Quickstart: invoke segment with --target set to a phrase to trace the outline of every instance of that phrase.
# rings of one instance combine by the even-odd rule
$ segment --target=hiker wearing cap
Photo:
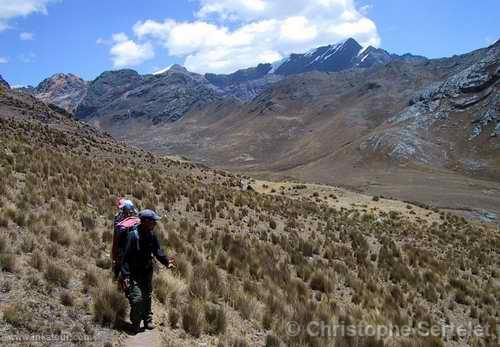
[[[121,265],[120,272],[131,307],[130,316],[134,332],[139,332],[141,320],[143,320],[145,329],[155,329],[152,320],[151,301],[152,287],[153,265],[153,255],[162,264],[169,269],[174,266],[173,262],[169,259],[161,248],[154,231],[157,222],[160,218],[157,213],[151,210],[144,210],[139,213],[140,225],[128,234],[127,243]]]

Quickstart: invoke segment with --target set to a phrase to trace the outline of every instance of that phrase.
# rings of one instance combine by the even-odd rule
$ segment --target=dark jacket
[[[166,266],[169,266],[169,259],[161,248],[158,240],[153,231],[147,231],[141,230],[140,224],[134,232],[129,232],[120,271],[123,278],[126,278],[130,276],[134,277],[138,275],[141,275],[152,268],[152,260],[153,256],[156,257],[159,262]]]

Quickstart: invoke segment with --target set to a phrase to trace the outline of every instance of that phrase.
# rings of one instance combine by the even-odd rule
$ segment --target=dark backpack
[[[121,265],[122,259],[124,255],[127,245],[128,235],[131,231],[136,230],[141,220],[137,217],[133,216],[124,219],[115,224],[113,236],[113,240],[112,249],[111,255],[113,264],[113,271],[116,277],[118,275]]]

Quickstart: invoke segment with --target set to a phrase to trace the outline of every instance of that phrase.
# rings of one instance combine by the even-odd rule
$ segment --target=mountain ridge
[[[275,63],[263,63],[256,66],[238,70],[229,74],[220,74],[208,73],[201,75],[215,88],[222,97],[233,97],[245,102],[252,99],[272,84],[283,79],[284,77],[316,70],[320,71],[333,72],[356,67],[366,68],[400,59],[411,59],[394,54],[390,54],[384,50],[368,47],[363,57],[358,57],[362,47],[354,39],[350,38],[337,44],[319,47],[303,54],[292,54],[287,58]],[[83,115],[83,112],[88,110],[95,112],[87,105],[95,103],[85,98],[90,85],[96,80],[108,75],[116,74],[117,81],[121,79],[124,74],[134,80],[138,73],[131,69],[105,71],[93,81],[88,82],[72,74],[56,74],[44,80],[36,87],[29,86],[21,89],[34,95],[47,102],[51,102],[71,112],[75,112],[79,117],[88,118],[93,115]],[[181,65],[175,64],[168,69],[153,75],[160,76],[171,71],[182,73],[194,74]],[[179,120],[179,114],[167,116],[167,120]],[[421,61],[427,58],[409,55],[416,61]],[[143,80],[148,80],[149,74],[145,74]],[[84,104],[78,111],[79,104]]]

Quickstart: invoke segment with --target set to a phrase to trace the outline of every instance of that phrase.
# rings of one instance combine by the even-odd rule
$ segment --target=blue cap
[[[161,219],[161,218],[155,211],[148,209],[144,209],[146,210],[142,210],[139,214],[139,218],[142,220],[150,220],[157,221]]]

